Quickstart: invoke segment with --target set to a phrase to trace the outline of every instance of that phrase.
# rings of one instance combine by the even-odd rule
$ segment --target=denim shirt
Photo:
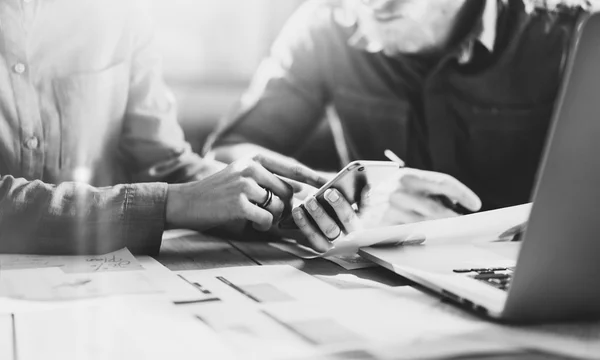
[[[177,122],[174,102],[161,77],[160,60],[153,46],[152,27],[144,4],[136,0],[7,0],[0,4],[0,252],[57,254],[102,253],[126,246],[136,253],[156,254],[159,250],[164,223],[167,185],[161,181],[186,179],[203,166],[199,157],[192,154]],[[147,182],[142,184],[128,184],[135,181]]]
[[[381,53],[370,53],[349,44],[357,28],[344,23],[343,1],[310,1],[290,20],[274,45],[271,54],[260,67],[251,86],[231,116],[225,118],[205,149],[250,142],[293,156],[299,152],[322,121],[328,107],[335,108],[350,159],[384,160],[383,151],[390,148],[413,167],[447,173],[459,179],[481,196],[485,210],[528,202],[576,21],[582,12],[580,7],[544,8],[541,1],[513,0],[499,1],[494,45],[491,53],[477,43],[470,62],[460,61],[464,43],[435,63],[416,56],[388,57]],[[471,41],[479,34],[471,32],[465,41]]]

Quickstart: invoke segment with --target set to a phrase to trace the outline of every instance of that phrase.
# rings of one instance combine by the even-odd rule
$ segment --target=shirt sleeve
[[[325,30],[324,24],[329,21],[326,6],[316,1],[308,1],[289,20],[273,45],[270,56],[261,63],[253,79],[249,88],[229,114],[223,118],[218,128],[209,138],[204,149],[205,153],[213,148],[244,143],[253,143],[292,157],[301,147],[320,121],[324,119],[324,112],[328,97],[324,79],[317,55],[322,44],[320,38]]]
[[[0,177],[0,253],[24,253],[72,255],[77,254],[103,254],[126,247],[135,254],[157,255],[160,248],[165,216],[167,185],[163,183],[151,183],[98,188],[83,184],[69,182],[58,185],[51,185],[38,181],[30,181],[10,176]]]
[[[160,59],[154,45],[152,25],[148,14],[147,3],[143,0],[134,0],[123,5],[123,11],[129,11],[129,29],[122,34],[130,39],[130,72],[128,102],[120,139],[120,147],[126,165],[131,172],[133,181],[139,183],[102,188],[96,188],[85,184],[69,182],[53,185],[38,181],[31,181],[0,173],[0,253],[75,254],[90,254],[105,253],[127,247],[133,252],[139,254],[158,255],[165,222],[165,210],[167,195],[167,182],[179,182],[198,179],[199,174],[209,174],[219,169],[218,164],[204,160],[192,152],[177,121],[175,103],[162,78]]]
[[[189,144],[185,141],[183,132],[177,120],[177,112],[175,99],[163,79],[161,58],[155,44],[153,24],[149,12],[147,1],[137,0],[131,11],[132,43],[130,86],[128,102],[120,145],[121,150],[133,175],[133,181],[140,182],[164,181],[170,183],[190,181],[197,178],[197,174],[210,173],[211,166],[198,155],[193,153]]]

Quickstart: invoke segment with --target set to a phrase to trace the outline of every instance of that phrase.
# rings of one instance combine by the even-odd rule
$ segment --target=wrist
[[[165,216],[165,230],[184,228],[182,218],[182,214],[184,214],[185,198],[182,196],[184,184],[169,184],[167,190]]]

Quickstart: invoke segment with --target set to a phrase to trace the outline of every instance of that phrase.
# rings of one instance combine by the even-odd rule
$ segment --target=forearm
[[[240,143],[242,144],[222,145],[217,147],[207,154],[207,158],[213,158],[217,161],[225,163],[230,163],[240,159],[254,156],[260,154],[264,154],[269,156],[273,156],[279,159],[284,159],[288,161],[295,161],[294,159],[268,149],[259,145],[248,143]]]
[[[73,254],[94,254],[105,253],[127,247],[134,253],[154,255],[159,252],[164,223],[167,186],[162,183],[123,185],[105,188],[95,188],[88,185],[75,183],[65,183],[58,185],[51,185],[38,181],[28,181],[7,176],[0,178],[0,253]]]

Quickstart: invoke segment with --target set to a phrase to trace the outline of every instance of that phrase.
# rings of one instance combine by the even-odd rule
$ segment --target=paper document
[[[514,327],[505,327],[502,332],[503,338],[522,346],[541,351],[582,359],[600,359],[600,322],[593,323],[567,324]]]
[[[147,256],[137,256],[136,258],[145,270],[146,274],[156,289],[162,292],[172,301],[177,304],[213,301],[218,300],[218,297],[205,289],[197,286],[181,276],[170,270],[151,257]]]
[[[113,297],[92,304],[73,302],[72,306],[48,311],[16,313],[16,326],[18,339],[17,348],[19,360],[55,359],[68,360],[76,360],[165,359],[233,359],[232,355],[214,333],[203,324],[163,299],[140,297]]]
[[[181,271],[177,273],[196,286],[210,292],[223,301],[231,304],[242,305],[260,305],[272,302],[287,302],[310,298],[321,298],[332,292],[338,291],[333,287],[293,267],[286,265],[274,265],[272,266],[258,266],[225,268],[191,271]]]
[[[17,299],[53,301],[68,300],[122,294],[154,293],[159,291],[143,271],[127,272],[106,272],[96,273],[66,274],[57,267],[49,268],[1,271],[0,276],[0,295]]]
[[[10,255],[6,254],[0,255],[0,271],[7,270],[58,267],[66,273],[93,273],[119,271],[125,271],[142,270],[142,267],[128,249],[125,248],[120,250],[103,255],[62,256],[26,255]]]
[[[66,300],[119,294],[162,293],[172,301],[178,303],[209,301],[215,296],[201,291],[185,280],[150,257],[144,255],[135,259],[126,248],[117,252],[99,256],[88,256],[54,257],[10,255],[6,256],[10,261],[10,266],[13,270],[0,269],[0,295],[16,298],[35,300]],[[117,263],[126,264],[118,269],[109,264],[114,259]],[[42,267],[35,269],[22,269],[38,265]]]
[[[197,319],[215,331],[220,337],[234,348],[238,354],[239,358],[250,359],[310,359],[319,358],[320,350],[309,344],[295,334],[287,331],[286,327],[275,321],[261,309],[248,307],[240,307],[219,303],[212,303],[207,307],[194,305],[195,310],[194,314]]]
[[[181,271],[177,273],[200,288],[217,296],[220,300],[186,305],[181,305],[181,308],[193,314],[197,319],[211,328],[235,348],[240,357],[251,359],[283,359],[318,358],[320,351],[294,334],[286,330],[285,326],[274,320],[262,310],[267,304],[280,303],[289,303],[309,299],[325,301],[333,294],[337,294],[340,290],[291,266],[260,266],[227,268],[192,271]]]
[[[14,314],[0,314],[0,359],[12,360],[15,359],[13,351],[14,344],[15,340],[14,335],[14,324],[13,322],[14,318]]]
[[[476,335],[485,332],[493,325],[443,303],[438,299],[419,292],[411,288],[405,287],[400,289],[388,290],[349,290],[341,292],[338,298],[329,298],[325,300],[290,303],[273,303],[266,306],[264,311],[281,323],[285,325],[288,330],[327,354],[334,354],[360,352],[369,354],[376,359],[404,359],[449,357],[459,355],[515,352],[523,348],[504,339],[495,339]]]
[[[378,245],[401,245],[406,246],[419,244],[423,242],[430,244],[459,241],[472,243],[479,242],[486,242],[496,240],[510,240],[515,233],[508,230],[517,228],[527,222],[531,208],[530,204],[516,206],[452,218],[419,222],[415,223],[377,228],[360,230],[352,233],[333,242],[334,247],[326,253],[320,254],[291,240],[287,241],[269,243],[274,247],[306,259],[356,253],[360,248]]]

